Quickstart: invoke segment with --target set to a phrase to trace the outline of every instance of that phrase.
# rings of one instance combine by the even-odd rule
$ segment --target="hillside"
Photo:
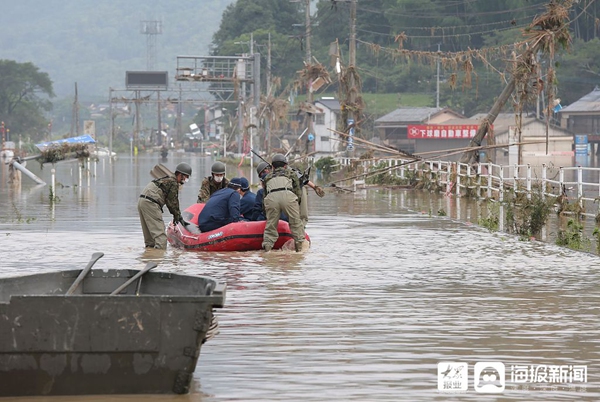
[[[72,96],[74,83],[78,83],[79,98],[83,101],[108,96],[108,87],[125,88],[125,70],[147,70],[147,35],[140,33],[142,21],[162,21],[163,33],[156,36],[156,59],[155,70],[165,70],[174,75],[177,55],[206,55],[214,32],[218,29],[223,11],[234,0],[180,0],[176,2],[152,0],[128,0],[123,2],[82,0],[20,0],[5,4],[0,13],[0,24],[2,31],[0,38],[0,59],[8,59],[20,62],[31,62],[49,74],[54,83],[54,89],[57,97]]]

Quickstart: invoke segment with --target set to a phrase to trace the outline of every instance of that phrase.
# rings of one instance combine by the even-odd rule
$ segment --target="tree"
[[[4,121],[5,125],[10,131],[11,135],[19,134],[30,138],[35,141],[42,139],[47,129],[48,122],[43,113],[52,109],[52,105],[49,99],[55,96],[53,90],[52,82],[47,73],[38,71],[40,69],[30,62],[20,63],[10,60],[0,60],[0,120]]]

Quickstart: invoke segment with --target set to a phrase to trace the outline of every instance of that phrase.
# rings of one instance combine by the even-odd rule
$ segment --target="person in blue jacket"
[[[254,205],[256,196],[256,194],[250,191],[249,184],[248,180],[244,177],[240,177],[241,185],[242,197],[240,203],[240,211],[243,217],[248,220],[252,220],[253,210]]]
[[[214,230],[231,223],[240,221],[241,216],[240,212],[241,182],[240,178],[233,178],[229,183],[227,187],[214,192],[208,200],[199,215],[198,221],[199,227],[202,232],[206,232]]]

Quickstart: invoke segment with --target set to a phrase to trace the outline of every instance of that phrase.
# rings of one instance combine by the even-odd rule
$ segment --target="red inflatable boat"
[[[213,231],[201,233],[198,228],[198,216],[205,204],[194,204],[181,213],[184,219],[192,224],[185,227],[180,224],[175,225],[171,222],[167,229],[168,240],[171,245],[188,250],[199,251],[238,251],[261,250],[266,221],[243,221],[229,224]],[[280,220],[278,224],[279,238],[273,248],[281,249],[286,242],[293,239],[289,226],[286,221]],[[310,237],[306,235],[306,241],[310,242]],[[290,249],[294,249],[293,242]]]

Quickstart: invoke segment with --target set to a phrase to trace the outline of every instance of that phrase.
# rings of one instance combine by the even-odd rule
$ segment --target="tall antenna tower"
[[[157,43],[157,35],[162,34],[162,21],[141,21],[140,33],[145,34],[147,41],[146,49],[147,55],[147,71],[154,71],[157,57],[156,45]]]

